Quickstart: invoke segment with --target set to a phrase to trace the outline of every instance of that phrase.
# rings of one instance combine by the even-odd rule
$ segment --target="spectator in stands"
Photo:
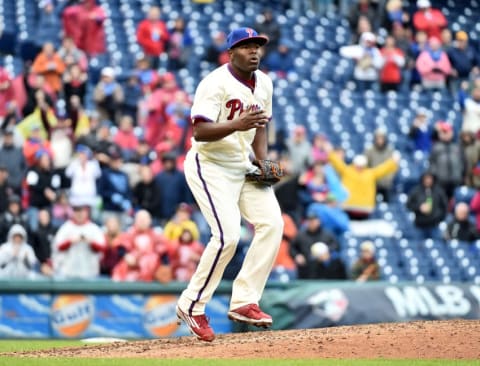
[[[15,146],[14,141],[14,129],[10,127],[3,132],[3,143],[0,149],[0,164],[6,168],[9,176],[8,180],[17,195],[21,194],[21,185],[26,167],[25,159],[21,148]]]
[[[137,81],[139,82],[143,94],[148,94],[152,92],[156,89],[160,82],[160,77],[158,71],[152,68],[150,59],[146,57],[141,57],[136,60],[136,66],[133,72],[137,77]]]
[[[93,97],[101,116],[99,118],[116,122],[120,110],[124,100],[124,94],[122,86],[115,80],[115,72],[113,68],[109,67],[104,67],[101,72],[101,78],[99,82],[95,87]]]
[[[9,278],[26,279],[34,277],[37,272],[38,266],[38,261],[31,246],[27,242],[27,232],[21,225],[15,224],[9,229],[7,241],[0,246],[0,278]]]
[[[422,31],[418,31],[415,35],[414,40],[411,44],[410,51],[411,57],[409,67],[410,71],[411,69],[410,76],[410,87],[413,87],[421,83],[422,79],[418,69],[417,62],[418,58],[421,53],[429,49],[427,33]]]
[[[15,101],[15,94],[12,82],[13,82],[12,78],[8,71],[4,68],[0,66],[0,118],[4,118],[8,114],[9,110],[9,106]]]
[[[437,238],[440,236],[438,224],[446,218],[448,203],[447,197],[442,187],[435,182],[435,177],[432,173],[428,171],[422,175],[420,183],[417,185],[409,192],[407,204],[407,208],[415,214],[415,218],[414,222],[420,233],[424,239],[431,238]]]
[[[282,35],[280,26],[274,17],[271,9],[267,8],[263,10],[261,15],[257,18],[257,22],[255,23],[254,28],[260,34],[266,35],[269,39],[269,42],[264,47],[264,56],[266,56],[272,51],[277,49]]]
[[[347,165],[329,146],[329,161],[338,173],[344,186],[349,194],[349,196],[343,204],[343,208],[349,215],[352,219],[364,219],[368,218],[375,208],[376,190],[377,181],[382,178],[389,176],[397,171],[400,158],[399,154],[393,154],[393,156],[384,162],[372,168],[367,167],[368,161],[366,155],[356,155],[353,160],[352,164]]]
[[[41,150],[50,152],[50,142],[42,137],[42,133],[41,128],[39,124],[35,123],[30,128],[30,133],[24,144],[23,149],[23,156],[28,167],[32,167],[36,163],[36,159],[35,154]]]
[[[105,39],[104,22],[106,18],[106,14],[104,10],[101,6],[96,4],[96,0],[83,0],[82,3],[66,7],[63,12],[62,17],[63,27],[65,35],[73,39],[77,47],[85,52],[89,58],[105,52]]]
[[[416,4],[418,9],[413,16],[413,24],[415,31],[425,31],[428,37],[435,37],[440,38],[441,32],[448,24],[447,20],[442,12],[438,9],[432,8],[430,0],[418,0]]]
[[[100,262],[103,252],[106,248],[105,240],[103,232],[99,226],[89,220],[89,207],[79,202],[72,202],[73,213],[71,218],[60,227],[57,232],[52,245],[52,259],[54,274],[55,278],[70,278],[93,279],[100,275]]]
[[[464,184],[470,187],[478,189],[480,188],[480,141],[476,139],[476,135],[472,132],[466,131],[462,131],[460,134],[460,146],[463,153],[464,158],[465,162],[464,177]]]
[[[61,45],[57,52],[57,54],[62,60],[65,65],[68,71],[72,66],[77,65],[80,69],[83,72],[87,71],[88,65],[88,60],[86,54],[76,46],[74,40],[68,36],[64,36]]]
[[[184,18],[180,17],[175,19],[173,28],[168,31],[170,35],[168,45],[168,70],[178,70],[185,67],[190,59],[192,52],[193,44],[193,40],[187,27]]]
[[[102,170],[101,175],[97,183],[98,193],[102,199],[103,209],[103,217],[104,219],[109,216],[115,216],[119,219],[123,226],[126,226],[130,220],[130,214],[132,213],[131,190],[129,184],[128,176],[121,170],[123,163],[122,155],[118,148],[116,148],[109,152],[110,158],[108,166],[103,167]]]
[[[177,239],[172,241],[170,249],[169,248],[173,275],[174,279],[178,281],[189,281],[196,269],[204,249],[204,247],[199,241],[195,239],[193,234],[188,228],[184,228]]]
[[[140,182],[133,188],[133,202],[135,209],[144,209],[149,212],[155,225],[159,220],[159,211],[161,195],[161,189],[169,189],[166,187],[162,187],[155,182],[153,173],[149,165],[143,164],[139,166]]]
[[[97,192],[96,183],[102,173],[98,162],[94,157],[90,148],[84,145],[77,145],[76,152],[76,158],[71,161],[66,170],[65,174],[71,181],[70,192],[70,196],[69,200],[72,202],[77,202],[80,200],[85,204],[92,208],[97,204]]]
[[[65,65],[60,57],[55,53],[55,49],[53,43],[46,43],[43,47],[41,52],[37,55],[32,65],[32,72],[42,75],[45,79],[45,83],[57,94],[62,91],[62,75],[66,69]]]
[[[66,71],[63,76],[64,95],[66,103],[67,103],[66,110],[69,115],[75,109],[72,105],[72,97],[76,95],[79,99],[81,105],[85,105],[85,97],[87,89],[87,81],[88,77],[86,73],[82,71],[78,64],[73,64]]]
[[[138,76],[135,72],[128,76],[127,82],[123,85],[124,93],[124,99],[122,107],[122,114],[130,116],[134,121],[135,125],[138,125],[138,120],[137,122],[139,105],[144,95],[140,81]]]
[[[382,68],[384,64],[384,59],[376,44],[376,36],[370,32],[365,32],[361,34],[359,44],[356,45],[344,46],[340,48],[340,55],[343,57],[353,59],[355,62],[354,75],[353,75],[357,85],[357,89],[361,91],[372,89],[379,79],[379,72]]]
[[[382,27],[386,29],[391,35],[394,29],[394,28],[399,26],[402,27],[410,22],[410,16],[408,12],[403,9],[403,5],[401,0],[389,0],[385,2],[385,6],[384,13],[382,19]]]
[[[324,228],[338,235],[342,234],[349,229],[349,219],[345,212],[340,207],[342,203],[348,196],[333,168],[326,164],[328,158],[325,155],[325,158],[314,161],[312,169],[299,176],[299,184],[301,188],[299,191],[299,197],[305,208],[304,212],[313,212],[318,215]]]
[[[187,185],[184,173],[177,168],[176,161],[176,154],[170,153],[166,153],[162,158],[163,169],[155,178],[156,183],[161,187],[169,187],[169,190],[161,190],[160,206],[159,215],[161,224],[172,218],[179,204],[183,202],[188,203],[192,202],[192,195]]]
[[[420,151],[429,154],[431,150],[432,144],[432,134],[433,132],[429,125],[429,123],[427,115],[427,111],[423,108],[419,108],[414,119],[409,132],[409,136],[413,141],[414,146],[413,147],[415,151]]]
[[[112,142],[113,138],[111,133],[111,129],[112,125],[111,121],[103,120],[99,126],[96,130],[95,139],[93,145],[93,150],[96,158],[99,162],[102,168],[108,166],[111,158],[110,153],[120,149]]]
[[[113,142],[119,147],[121,148],[124,160],[129,160],[134,153],[138,145],[138,139],[134,132],[133,120],[129,115],[125,115],[120,118],[119,128],[113,138]]]
[[[282,216],[284,224],[283,235],[277,256],[274,263],[270,277],[270,279],[283,281],[286,275],[288,280],[292,280],[297,278],[297,272],[295,262],[291,256],[290,251],[292,242],[297,235],[298,231],[295,221],[287,213],[282,213]]]
[[[207,61],[218,66],[225,64],[229,61],[228,50],[227,52],[226,34],[220,31],[216,31],[212,36],[211,44],[207,47],[204,58]]]
[[[121,229],[121,225],[118,219],[114,216],[110,216],[105,220],[104,224],[106,249],[103,252],[102,258],[100,262],[100,274],[104,276],[111,277],[113,269],[120,261],[123,257],[126,251],[125,246],[120,242],[122,236]]]
[[[448,28],[444,28],[441,33],[440,39],[443,48],[448,51],[452,46],[453,48],[453,38],[451,30]]]
[[[311,264],[313,259],[311,255],[311,248],[313,244],[320,241],[328,245],[331,252],[339,250],[339,245],[336,239],[332,233],[322,227],[322,224],[318,216],[314,212],[307,213],[305,226],[302,227],[291,243],[290,252],[291,257],[293,258],[297,267],[299,279],[305,279],[310,277],[310,272]]]
[[[468,81],[471,71],[479,66],[479,61],[475,50],[469,43],[468,34],[464,31],[458,31],[455,36],[455,41],[451,47],[445,48],[451,64],[452,66],[452,91],[456,92],[463,81]]]
[[[190,118],[191,102],[187,94],[183,91],[178,91],[175,95],[175,99],[166,105],[165,111],[170,125],[174,125],[171,130],[172,130],[179,154],[183,154],[191,147],[192,125]]]
[[[479,238],[479,232],[478,232],[475,224],[471,221],[469,216],[470,212],[468,204],[464,202],[460,202],[455,205],[454,212],[454,217],[448,222],[446,230],[444,234],[446,240],[453,240],[453,239],[465,242],[473,242]]]
[[[306,128],[302,125],[296,125],[291,136],[287,141],[287,148],[291,164],[290,166],[292,175],[302,174],[312,163],[311,150],[312,146],[307,137],[307,133]]]
[[[394,153],[393,147],[389,144],[388,140],[387,131],[383,128],[378,128],[374,134],[374,141],[372,146],[363,152],[367,159],[367,165],[370,169],[376,167],[393,157]],[[390,174],[376,181],[376,192],[381,195],[384,201],[388,202],[391,194],[394,180],[394,174]]]
[[[475,215],[475,220],[477,232],[480,233],[480,191],[477,190],[470,202],[470,207],[471,213]]]
[[[28,230],[28,220],[26,214],[22,210],[21,200],[19,196],[15,195],[11,195],[8,199],[6,211],[0,214],[0,244],[6,241],[8,237],[8,232],[11,227],[16,224],[20,225]]]
[[[57,15],[55,11],[55,5],[53,0],[43,0],[38,3],[39,10],[36,24],[34,33],[35,35],[35,43],[40,49],[45,43],[50,42],[56,44],[59,40],[60,20]]]
[[[464,171],[464,159],[459,145],[454,139],[454,134],[453,127],[450,123],[442,121],[438,121],[435,126],[438,136],[438,140],[433,145],[429,159],[431,172],[436,176],[439,185],[441,185],[448,198],[452,197],[455,188],[463,183]]]
[[[168,255],[168,244],[162,236],[155,232],[151,226],[151,218],[147,211],[141,209],[135,216],[134,225],[123,235],[118,240],[127,250],[123,257],[114,268],[112,274],[113,281],[152,281],[155,279],[157,270],[161,264],[169,264],[170,259]],[[171,280],[171,266],[169,278],[163,278],[161,282],[167,282]]]
[[[48,152],[44,150],[38,150],[35,155],[35,165],[26,172],[25,181],[27,191],[28,203],[27,213],[28,219],[28,228],[34,232],[38,227],[38,211],[41,209],[50,209],[57,196],[56,190],[60,187],[60,177],[53,172],[51,162],[51,158]]]
[[[435,37],[431,37],[429,40],[429,48],[421,52],[416,61],[416,66],[421,77],[422,86],[427,89],[445,89],[447,77],[451,74],[451,65],[447,53],[441,48],[441,44],[439,39]]]
[[[294,70],[294,62],[295,56],[292,50],[290,43],[286,40],[281,40],[277,48],[270,51],[264,58],[263,62],[263,66],[266,70],[270,71],[274,71],[281,77],[286,77],[288,73]]]
[[[37,231],[33,232],[30,240],[36,256],[40,264],[40,272],[47,276],[51,276],[53,272],[51,261],[51,248],[57,229],[52,223],[50,213],[47,209],[43,209],[38,212],[38,219],[39,223]]]
[[[192,219],[192,215],[193,209],[189,204],[182,202],[178,206],[174,215],[166,224],[163,230],[163,234],[165,238],[171,241],[174,241],[179,239],[185,229],[188,229],[192,237],[195,241],[199,240],[199,232],[198,228],[196,224]]]
[[[357,30],[358,26],[359,19],[362,17],[366,17],[371,25],[372,24],[373,28],[376,29],[378,18],[378,14],[376,6],[373,1],[367,0],[359,0],[352,3],[348,16],[348,21],[353,34]]]
[[[53,106],[56,99],[55,93],[53,91],[46,83],[43,75],[33,73],[31,68],[27,68],[24,73],[22,78],[23,82],[23,86],[26,94],[26,100],[24,105],[22,109],[22,113],[23,117],[28,116],[34,112],[38,105],[39,99],[41,94],[43,96],[43,100],[51,107]]]
[[[396,47],[394,36],[388,36],[382,49],[381,50],[381,54],[384,59],[384,65],[380,72],[380,83],[381,91],[384,92],[391,90],[397,91],[402,81],[402,69],[405,64],[405,56],[402,50]]]
[[[140,22],[137,28],[137,41],[143,49],[143,51],[151,60],[151,64],[154,69],[159,68],[159,58],[166,50],[170,37],[166,24],[161,19],[161,11],[159,7],[153,6],[148,10],[147,18]]]
[[[346,280],[347,276],[345,266],[341,259],[338,256],[331,253],[328,245],[322,242],[316,242],[310,247],[312,260],[310,261],[309,276],[310,279],[333,280]]]
[[[0,165],[0,215],[4,213],[6,210],[8,206],[8,198],[14,194],[14,190],[13,189],[10,185],[8,181],[8,171],[6,167],[2,165]]]
[[[71,218],[73,210],[68,200],[68,195],[67,190],[60,190],[57,195],[57,199],[55,201],[52,206],[51,212],[52,220],[54,227],[58,228]]]
[[[380,279],[379,266],[375,257],[375,248],[374,243],[368,240],[360,243],[360,255],[353,265],[351,271],[351,277],[358,282],[362,282],[378,280]]]
[[[462,127],[462,131],[467,131],[476,134],[480,131],[480,87],[475,87],[471,92],[471,94],[465,98],[464,103],[463,118]]]
[[[131,158],[131,162],[142,165],[149,165],[151,164],[153,159],[156,157],[156,153],[152,150],[148,144],[148,143],[143,135],[140,135],[138,139],[138,144],[137,148],[135,152]]]

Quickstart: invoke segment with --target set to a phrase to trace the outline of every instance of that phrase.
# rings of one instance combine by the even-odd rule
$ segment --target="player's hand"
[[[261,128],[265,126],[268,122],[268,117],[264,111],[258,110],[247,110],[240,114],[240,116],[233,121],[236,125],[236,129],[240,131],[245,131],[254,128]]]

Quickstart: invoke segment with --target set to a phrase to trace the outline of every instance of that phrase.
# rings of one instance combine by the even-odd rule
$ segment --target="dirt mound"
[[[439,321],[349,326],[331,328],[279,331],[267,331],[219,335],[213,343],[201,342],[192,337],[169,338],[145,341],[138,341],[72,348],[65,348],[41,351],[8,353],[8,355],[31,357],[87,357],[110,358],[118,357],[143,358],[231,358],[239,359],[256,358],[298,359],[305,358],[372,358],[455,359],[480,359],[480,321],[455,320],[451,321]]]

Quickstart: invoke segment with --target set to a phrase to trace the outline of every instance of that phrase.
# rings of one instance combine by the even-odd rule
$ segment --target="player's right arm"
[[[264,128],[269,119],[263,111],[257,111],[249,110],[244,112],[232,120],[223,121],[217,123],[213,123],[203,118],[194,118],[193,135],[196,141],[202,141],[206,142],[219,140],[237,131],[245,131],[254,128]]]

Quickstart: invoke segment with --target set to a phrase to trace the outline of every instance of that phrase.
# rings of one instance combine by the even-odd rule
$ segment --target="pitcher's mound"
[[[19,353],[15,356],[56,357],[142,358],[234,358],[239,359],[264,358],[291,359],[312,358],[388,358],[403,359],[407,358],[420,359],[480,359],[480,321],[452,320],[450,321],[429,321],[406,323],[378,324],[317,329],[254,332],[220,335],[211,343],[200,342],[193,337],[169,338],[145,341],[120,342],[111,344]]]

